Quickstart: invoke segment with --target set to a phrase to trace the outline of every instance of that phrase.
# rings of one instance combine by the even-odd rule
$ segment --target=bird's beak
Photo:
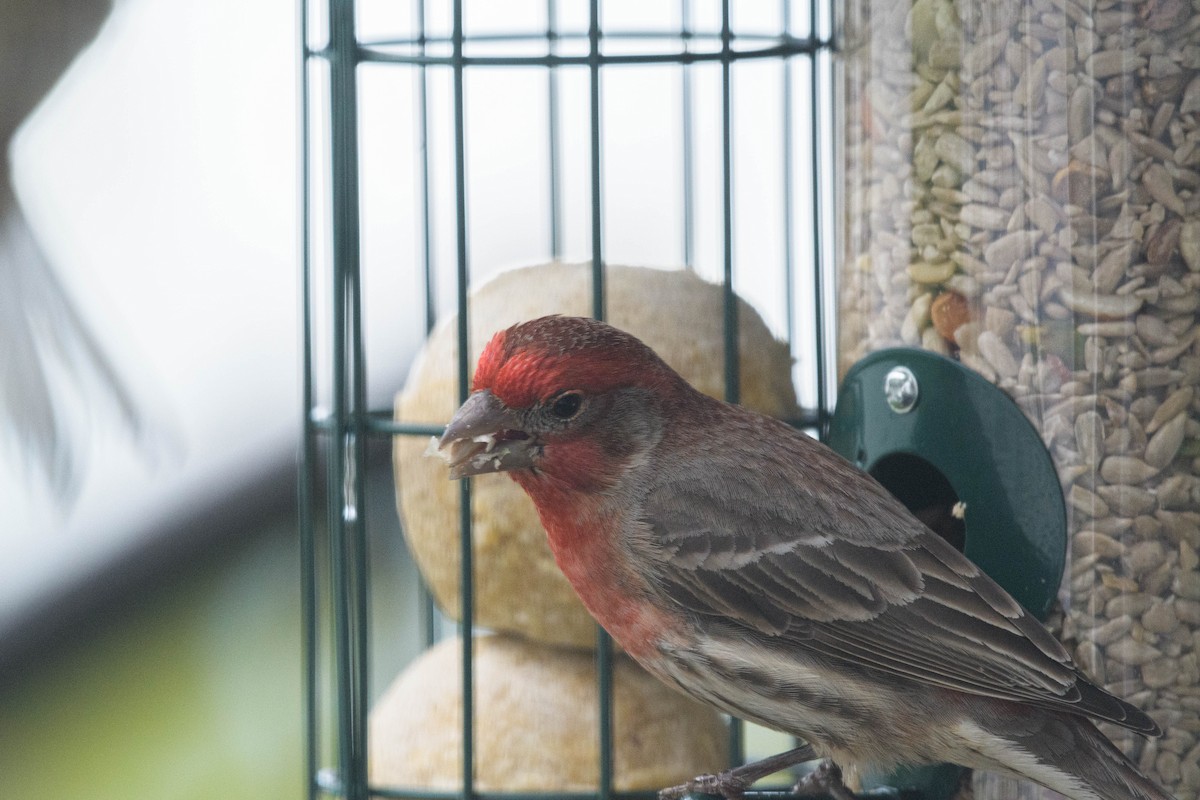
[[[440,439],[435,439],[429,450],[445,460],[450,467],[450,478],[457,479],[480,474],[532,467],[539,445],[533,438],[520,429],[521,422],[518,415],[487,389],[472,394],[454,415]]]

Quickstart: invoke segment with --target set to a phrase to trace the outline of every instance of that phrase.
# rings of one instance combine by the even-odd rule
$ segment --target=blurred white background
[[[293,0],[119,0],[94,39],[20,129],[11,148],[12,180],[32,237],[117,378],[86,368],[87,350],[43,350],[56,439],[45,464],[21,452],[19,436],[9,435],[0,451],[0,504],[8,513],[0,538],[0,631],[61,588],[97,575],[147,542],[216,507],[237,527],[241,489],[293,465],[299,433],[298,24]],[[369,64],[361,70],[362,248],[372,402],[386,408],[423,333],[415,69]],[[783,62],[771,60],[740,62],[733,67],[734,245],[736,288],[755,304],[779,337],[795,336],[799,378],[809,368],[810,320],[788,312],[810,306],[809,72],[804,58],[792,60],[795,204],[793,209],[795,288],[790,298],[784,282]],[[499,269],[549,260],[548,126],[544,69],[469,69],[466,87],[469,258],[474,281]],[[676,267],[684,265],[681,67],[605,67],[603,79],[604,255],[611,262]],[[722,272],[721,98],[719,65],[693,67],[693,268],[714,281]],[[575,67],[561,72],[563,258],[585,261],[591,254],[587,70]],[[450,309],[454,297],[453,135],[449,69],[429,70],[432,251],[439,309]],[[469,33],[545,29],[544,1],[506,4],[468,3]],[[602,3],[606,31],[679,28],[679,4],[628,2]],[[362,38],[385,39],[412,33],[413,10],[406,4],[362,2],[359,17]],[[323,79],[314,67],[316,263],[324,251]],[[737,5],[733,27],[739,34],[780,30],[781,5]],[[720,3],[694,2],[693,29],[717,32]],[[562,29],[586,31],[584,4],[559,3]],[[432,31],[447,29],[449,3],[429,5]],[[792,7],[793,30],[803,34],[809,13],[803,2]],[[668,53],[678,45],[665,38],[636,46]],[[811,381],[800,383],[802,404],[816,401]],[[137,412],[135,425],[124,419],[123,399]],[[27,47],[55,47],[57,42],[30,39]]]
[[[255,470],[277,469],[293,456],[299,415],[297,399],[296,136],[294,3],[279,0],[170,3],[128,0],[117,4],[95,38],[19,130],[10,153],[16,196],[48,263],[130,395],[142,424],[125,425],[103,380],[84,381],[86,355],[76,351],[41,353],[50,363],[50,390],[65,456],[54,467],[75,472],[79,493],[55,494],[36,463],[7,446],[0,461],[0,490],[8,518],[0,533],[0,633],[13,617],[56,588],[95,573],[183,515],[217,502]],[[59,45],[34,39],[23,44],[31,48]],[[35,3],[23,13],[40,13]]]

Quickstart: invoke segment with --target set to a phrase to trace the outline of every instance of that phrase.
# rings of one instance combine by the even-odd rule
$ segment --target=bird
[[[549,315],[496,332],[478,359],[471,392],[432,446],[455,478],[506,472],[533,500],[558,565],[592,615],[630,656],[663,682],[730,715],[796,736],[806,744],[769,760],[668,788],[662,798],[703,789],[735,799],[756,778],[814,755],[826,759],[825,781],[845,798],[839,770],[946,762],[1002,772],[1043,785],[1075,800],[1172,800],[1169,794],[1142,773],[1092,722],[1110,722],[1149,737],[1163,735],[1157,721],[1089,680],[1054,636],[974,563],[919,521],[879,483],[819,442],[788,424],[699,393],[637,338],[595,319]]]

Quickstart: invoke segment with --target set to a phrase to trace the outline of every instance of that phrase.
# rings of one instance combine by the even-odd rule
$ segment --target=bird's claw
[[[802,797],[828,797],[834,800],[856,800],[853,794],[843,783],[841,770],[833,761],[826,759],[819,764],[817,768],[803,777],[793,788],[793,794]]]
[[[748,788],[764,777],[816,758],[816,753],[810,745],[803,744],[795,748],[748,764],[739,766],[714,774],[701,775],[683,784],[659,791],[658,800],[679,800],[689,794],[719,795],[727,800],[741,800]]]
[[[660,790],[658,794],[658,800],[680,800],[688,795],[695,794],[718,795],[729,800],[741,800],[745,795],[747,783],[732,770],[727,770],[720,773],[700,775],[682,784]]]

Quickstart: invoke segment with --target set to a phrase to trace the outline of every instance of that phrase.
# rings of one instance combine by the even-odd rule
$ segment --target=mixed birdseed
[[[1043,434],[1061,476],[1072,534],[1059,631],[1082,667],[1114,693],[1149,711],[1168,733],[1154,741],[1105,728],[1145,771],[1181,798],[1200,792],[1200,278],[1200,0],[1028,0],[996,3],[985,0],[851,0],[845,22],[845,236],[840,278],[840,366],[843,371],[873,349],[916,345],[959,359],[1010,394]]]

